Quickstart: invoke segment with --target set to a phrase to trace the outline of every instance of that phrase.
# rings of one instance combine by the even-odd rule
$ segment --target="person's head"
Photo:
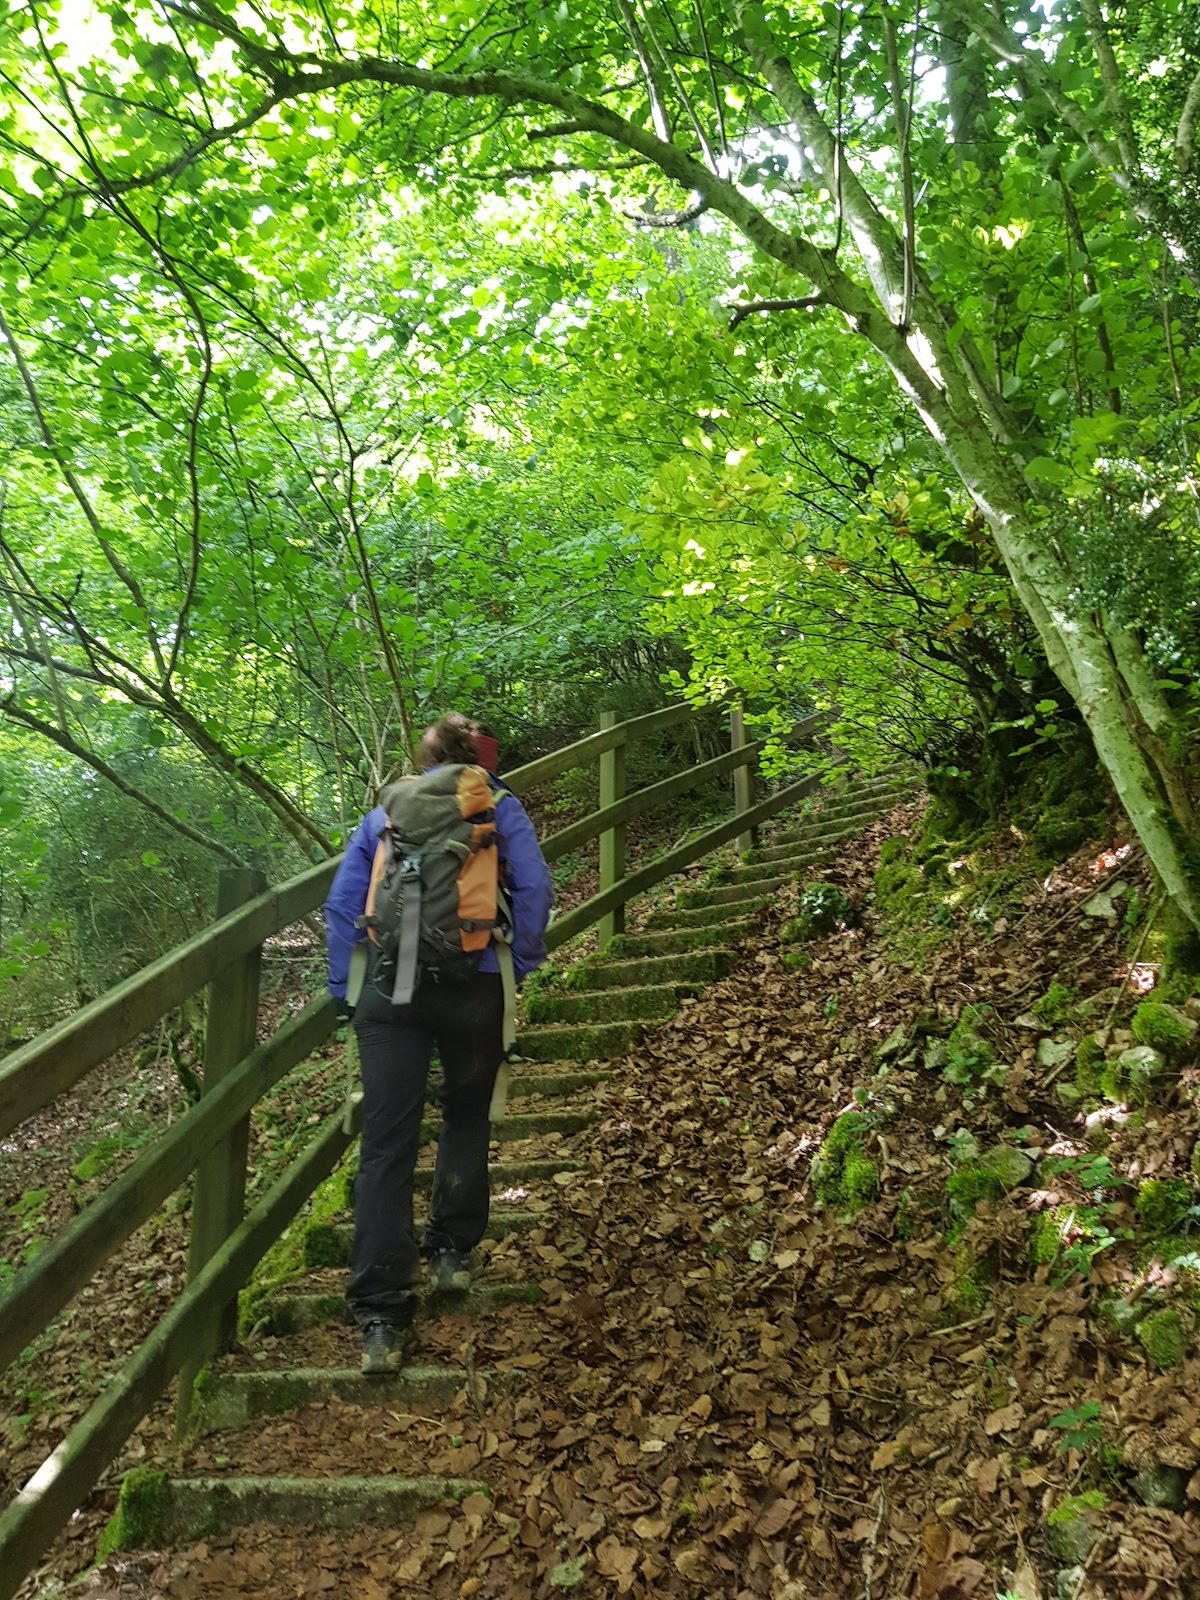
[[[419,747],[419,759],[423,766],[446,764],[478,764],[479,753],[474,736],[474,724],[461,713],[452,713],[431,724],[425,731]]]

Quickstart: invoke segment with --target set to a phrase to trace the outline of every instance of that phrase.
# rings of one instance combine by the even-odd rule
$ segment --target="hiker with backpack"
[[[411,1350],[420,1255],[426,1256],[431,1287],[442,1292],[470,1287],[471,1257],[488,1224],[489,1109],[498,1069],[513,1037],[516,985],[546,959],[545,931],[553,899],[550,874],[524,807],[480,763],[472,722],[452,715],[427,729],[419,751],[424,773],[388,786],[352,836],[324,906],[331,989],[341,1018],[354,1023],[360,1056],[363,1092],[360,1164],[355,1187],[355,1233],[347,1300],[363,1335],[363,1372],[382,1373],[399,1369]],[[430,1061],[435,1048],[440,1059],[442,1123],[425,1237],[419,1251],[413,1225],[413,1188]],[[358,994],[350,977],[353,965],[363,980]]]

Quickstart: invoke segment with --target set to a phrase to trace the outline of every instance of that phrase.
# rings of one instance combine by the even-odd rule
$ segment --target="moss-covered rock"
[[[1101,1074],[1101,1091],[1106,1099],[1115,1103],[1145,1104],[1152,1099],[1155,1086],[1167,1071],[1167,1061],[1162,1053],[1146,1045],[1137,1045],[1121,1052],[1118,1056],[1108,1061]]]
[[[1172,1057],[1186,1056],[1193,1046],[1197,1035],[1197,1024],[1182,1011],[1160,1001],[1152,1000],[1142,1002],[1135,1011],[1132,1021],[1132,1030],[1139,1043]]]
[[[1046,1527],[1047,1542],[1052,1552],[1059,1560],[1075,1565],[1085,1563],[1100,1536],[1102,1523],[1101,1516],[1107,1504],[1107,1495],[1101,1490],[1090,1490],[1068,1497],[1052,1510],[1047,1518]]]
[[[908,844],[907,838],[902,837],[897,837],[885,840],[880,848],[880,861],[882,866],[888,866],[901,859],[905,854]]]
[[[1189,1340],[1188,1329],[1180,1312],[1172,1307],[1153,1312],[1141,1320],[1137,1328],[1137,1336],[1151,1364],[1163,1371],[1178,1366],[1186,1353]]]
[[[1187,1179],[1148,1179],[1140,1184],[1136,1202],[1136,1212],[1139,1222],[1154,1235],[1159,1236],[1172,1233],[1186,1215],[1193,1202],[1193,1191]]]
[[[862,1147],[876,1120],[870,1113],[853,1110],[844,1113],[835,1121],[821,1147],[813,1168],[814,1191],[824,1207],[837,1210],[848,1218],[854,1215],[879,1191],[879,1170]]]
[[[1068,1019],[1075,997],[1075,990],[1055,980],[1043,995],[1033,1003],[1029,1010],[1048,1027],[1059,1027]]]

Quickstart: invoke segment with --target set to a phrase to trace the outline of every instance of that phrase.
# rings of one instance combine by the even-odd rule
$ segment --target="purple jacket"
[[[545,931],[553,903],[553,888],[549,868],[541,852],[532,823],[517,797],[505,792],[496,803],[496,830],[501,872],[512,915],[513,964],[520,979],[546,961]],[[350,956],[354,945],[366,935],[354,923],[364,913],[374,856],[388,818],[382,806],[374,808],[360,823],[350,839],[324,906],[329,973],[328,986],[334,998],[345,998]],[[495,950],[489,946],[480,957],[481,972],[499,971]],[[493,778],[494,789],[503,786]]]

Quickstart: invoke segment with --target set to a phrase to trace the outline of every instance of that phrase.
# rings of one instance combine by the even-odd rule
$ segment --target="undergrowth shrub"
[[[854,906],[839,886],[826,882],[816,882],[805,885],[798,898],[796,915],[785,923],[781,931],[781,939],[786,943],[800,943],[851,925],[855,918]]]

